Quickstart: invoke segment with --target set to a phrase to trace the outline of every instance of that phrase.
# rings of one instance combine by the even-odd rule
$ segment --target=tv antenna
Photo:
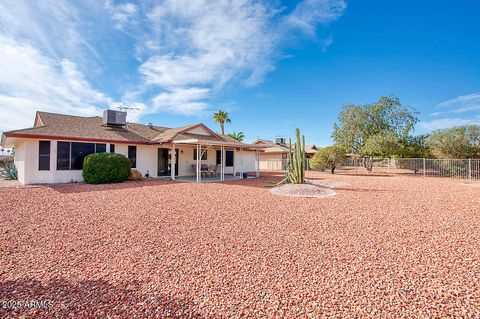
[[[120,104],[121,105],[117,107],[117,108],[123,111],[132,110],[140,110],[139,108],[133,105],[123,104],[124,103]]]

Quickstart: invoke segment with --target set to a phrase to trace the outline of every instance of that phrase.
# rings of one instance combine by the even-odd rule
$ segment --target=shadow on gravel
[[[161,179],[146,179],[141,181],[128,181],[120,183],[102,184],[71,183],[65,184],[46,185],[44,186],[50,188],[53,190],[64,194],[75,193],[93,192],[113,190],[128,189],[146,187],[150,187],[162,185],[169,185],[178,184],[179,182],[169,180]]]
[[[151,295],[141,292],[141,286],[139,282],[131,282],[113,285],[103,280],[91,280],[72,282],[62,278],[57,278],[45,284],[35,279],[20,279],[0,282],[0,294],[1,298],[0,317],[5,318],[166,318],[205,318],[190,310],[196,305],[188,297],[177,299],[159,292]],[[17,307],[12,308],[14,301]],[[17,302],[28,302],[22,304]]]
[[[369,174],[359,173],[348,173],[338,172],[340,173],[336,173],[336,175],[346,176],[350,176],[355,177],[355,176],[360,177],[391,177],[398,176],[395,174],[389,174],[373,173]]]
[[[371,193],[375,192],[390,193],[397,193],[400,191],[398,190],[392,190],[373,188],[366,188],[348,187],[339,187],[335,188],[336,192],[338,190],[354,192],[364,192]]]

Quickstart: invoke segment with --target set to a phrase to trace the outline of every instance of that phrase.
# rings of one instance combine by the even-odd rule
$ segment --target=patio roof
[[[175,140],[171,142],[175,144],[196,145],[202,145],[232,147],[240,148],[245,149],[253,149],[261,151],[262,150],[267,146],[263,145],[245,144],[240,142],[236,143],[237,142],[226,142],[215,140],[192,138],[193,139]]]

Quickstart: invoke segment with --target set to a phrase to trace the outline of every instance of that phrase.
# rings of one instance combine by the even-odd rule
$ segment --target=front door
[[[170,176],[171,174],[171,149],[159,148],[158,151],[158,175],[156,176]],[[175,151],[176,155],[175,162],[175,175],[178,175],[178,159],[179,153],[177,148]]]

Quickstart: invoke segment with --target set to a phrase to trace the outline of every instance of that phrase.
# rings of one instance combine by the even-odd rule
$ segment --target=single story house
[[[246,173],[255,172],[258,177],[259,165],[259,153],[264,150],[262,146],[242,143],[228,136],[216,133],[202,123],[173,128],[126,122],[126,112],[106,110],[103,116],[85,117],[43,112],[36,113],[33,127],[5,132],[2,134],[1,147],[14,147],[16,152],[14,161],[18,172],[18,179],[21,184],[65,183],[83,181],[82,174],[83,161],[86,155],[96,152],[113,152],[122,154],[129,158],[134,168],[140,171],[144,176],[157,177],[167,176],[174,180],[178,177],[193,176],[197,182],[202,180],[202,169],[214,167],[218,180],[223,181],[227,177],[242,176]]]
[[[260,170],[285,170],[288,163],[288,154],[290,150],[285,138],[276,138],[275,141],[263,139],[259,139],[252,143],[252,144],[265,147],[264,152],[260,153]],[[307,162],[306,166],[308,170],[308,160],[313,157],[313,156],[318,149],[315,144],[305,144],[305,150]]]

